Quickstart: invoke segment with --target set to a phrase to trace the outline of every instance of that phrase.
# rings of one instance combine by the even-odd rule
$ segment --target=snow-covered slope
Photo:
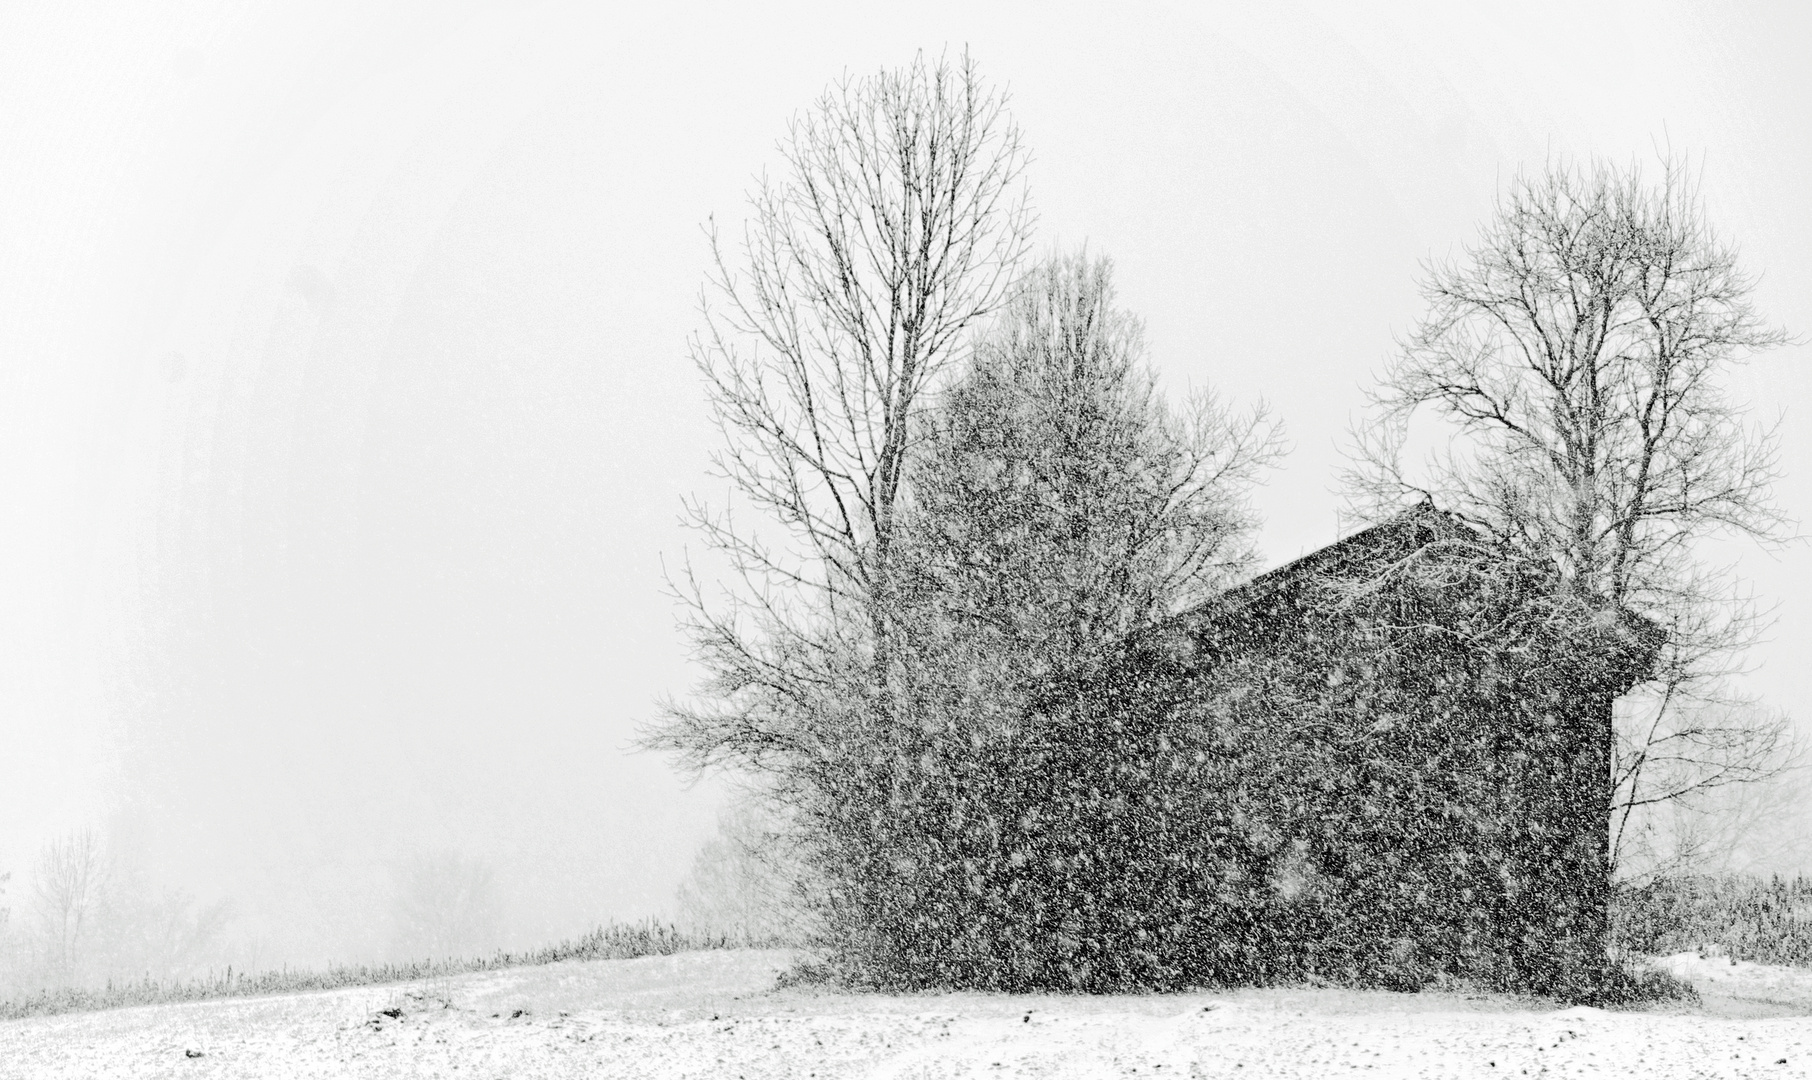
[[[1499,999],[1303,990],[1108,998],[983,995],[854,995],[771,989],[789,954],[747,951],[563,964],[459,977],[447,982],[74,1014],[0,1023],[0,1077],[484,1077],[899,1077],[1319,1077],[1352,1073],[1386,1077],[1685,1076],[1812,1077],[1812,1016],[1787,1016],[1791,1006],[1755,1006],[1769,1016],[1722,1015],[1716,990],[1705,1012],[1536,1011]],[[1690,978],[1716,966],[1681,956],[1672,960]],[[1722,986],[1729,990],[1744,969],[1725,964]]]

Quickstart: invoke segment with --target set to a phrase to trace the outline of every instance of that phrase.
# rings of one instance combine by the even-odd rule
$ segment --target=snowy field
[[[789,953],[740,951],[571,963],[463,976],[447,981],[264,998],[158,1006],[0,1022],[0,1077],[95,1077],[293,1078],[308,1077],[940,1078],[947,1077],[1319,1077],[1350,1074],[1415,1077],[1621,1076],[1648,1077],[1812,1077],[1812,978],[1805,972],[1681,956],[1666,962],[1705,994],[1704,1009],[1622,1013],[1590,1009],[1542,1010],[1504,999],[1319,990],[1286,990],[1106,998],[948,994],[910,997],[772,989]]]

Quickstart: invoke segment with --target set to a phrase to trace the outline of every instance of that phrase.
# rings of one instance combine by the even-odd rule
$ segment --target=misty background
[[[684,352],[708,255],[701,226],[712,214],[730,232],[786,124],[833,80],[967,45],[1026,133],[1041,248],[1082,242],[1114,259],[1122,305],[1145,318],[1150,352],[1171,393],[1210,382],[1236,402],[1268,398],[1295,448],[1258,496],[1267,566],[1336,538],[1338,446],[1374,372],[1419,312],[1418,265],[1472,240],[1504,178],[1556,156],[1656,163],[1661,150],[1691,154],[1712,223],[1739,243],[1765,317],[1812,337],[1811,11],[1792,5],[1553,3],[1459,11],[1445,3],[1077,6],[694,4],[631,12],[582,3],[25,3],[0,6],[0,867],[14,935],[37,919],[33,875],[49,845],[87,831],[107,856],[107,874],[146,911],[220,920],[212,961],[265,965],[536,944],[615,918],[665,916],[725,797],[628,745],[660,694],[683,694],[694,679],[660,574],[685,552],[679,499],[712,492],[704,394]],[[1812,547],[1720,550],[1779,616],[1745,685],[1812,732]],[[1766,420],[1784,412],[1782,506],[1812,522],[1812,349],[1797,343],[1750,363],[1735,389]],[[1812,806],[1796,797],[1775,802],[1755,866],[1811,871]],[[421,904],[469,892],[453,944],[423,937]]]

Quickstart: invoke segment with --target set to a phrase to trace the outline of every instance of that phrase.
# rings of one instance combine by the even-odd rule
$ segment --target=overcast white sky
[[[712,212],[732,220],[787,122],[833,79],[967,44],[989,78],[1006,86],[1036,159],[1030,177],[1044,244],[1085,243],[1116,258],[1123,302],[1146,318],[1150,348],[1173,393],[1206,383],[1242,401],[1263,394],[1287,423],[1296,450],[1260,497],[1268,563],[1335,539],[1337,440],[1360,405],[1359,389],[1418,313],[1417,264],[1469,242],[1506,176],[1558,154],[1648,160],[1664,145],[1699,161],[1712,220],[1741,243],[1763,312],[1805,337],[1812,329],[1812,7],[1790,3],[847,5],[509,3],[187,2],[88,4],[10,0],[0,17],[0,868],[22,871],[53,833],[89,823],[163,881],[239,901],[242,931],[267,937],[267,957],[302,959],[381,948],[369,913],[411,853],[452,847],[504,873],[516,942],[569,933],[603,917],[661,911],[714,818],[716,787],[687,788],[662,759],[625,751],[635,725],[694,678],[661,589],[660,560],[680,553],[679,499],[704,489],[709,432],[685,346],[706,256],[698,225]],[[1753,688],[1812,724],[1812,549],[1728,550],[1780,620],[1754,658]],[[1757,360],[1737,384],[1770,417],[1785,409],[1786,507],[1812,522],[1812,376],[1802,344]]]

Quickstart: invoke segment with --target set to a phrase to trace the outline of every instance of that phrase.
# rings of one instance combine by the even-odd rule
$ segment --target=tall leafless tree
[[[710,676],[697,702],[668,705],[646,742],[674,751],[695,768],[720,763],[795,778],[809,774],[852,736],[851,725],[884,731],[900,720],[893,619],[898,523],[915,413],[968,334],[997,306],[1025,250],[1031,221],[1021,179],[1026,159],[1018,131],[967,55],[957,62],[917,60],[903,69],[839,82],[792,124],[780,147],[786,174],[759,182],[740,246],[729,250],[712,227],[713,270],[702,299],[703,329],[691,343],[723,443],[712,461],[734,499],[730,507],[690,501],[686,518],[731,580],[721,594],[710,593],[689,563],[676,582],[694,645]]]
[[[1634,817],[1650,807],[1773,774],[1791,753],[1788,723],[1733,694],[1728,677],[1758,618],[1728,575],[1701,562],[1698,543],[1718,533],[1778,541],[1789,527],[1769,495],[1779,467],[1774,431],[1751,424],[1723,381],[1732,366],[1787,339],[1753,308],[1753,279],[1739,268],[1736,250],[1708,225],[1698,187],[1681,159],[1667,159],[1656,183],[1632,167],[1555,165],[1513,181],[1479,240],[1462,259],[1426,266],[1422,290],[1429,309],[1384,372],[1346,478],[1362,516],[1375,517],[1411,499],[1430,498],[1516,550],[1552,566],[1575,594],[1635,611],[1667,632],[1653,682],[1620,706],[1615,732],[1607,732],[1609,861],[1615,862]],[[1452,440],[1411,471],[1403,463],[1411,417],[1420,411],[1441,420]]]
[[[862,819],[885,817],[913,708],[899,641],[898,551],[907,469],[924,397],[1015,281],[1032,223],[1022,179],[1027,157],[1002,95],[987,86],[966,54],[958,61],[916,59],[905,68],[838,82],[796,120],[780,144],[785,173],[760,179],[740,245],[729,249],[711,226],[712,267],[702,299],[703,330],[690,343],[723,444],[712,462],[731,493],[728,504],[687,503],[687,520],[727,585],[710,591],[691,562],[672,579],[696,654],[709,674],[692,702],[668,702],[643,744],[674,752],[687,767],[728,766],[762,792],[781,827],[801,839],[811,880],[835,882],[860,862]]]
[[[99,838],[92,830],[83,830],[52,840],[39,855],[35,884],[36,897],[49,951],[48,960],[57,979],[67,982],[77,978],[84,944],[100,899],[106,870]]]

